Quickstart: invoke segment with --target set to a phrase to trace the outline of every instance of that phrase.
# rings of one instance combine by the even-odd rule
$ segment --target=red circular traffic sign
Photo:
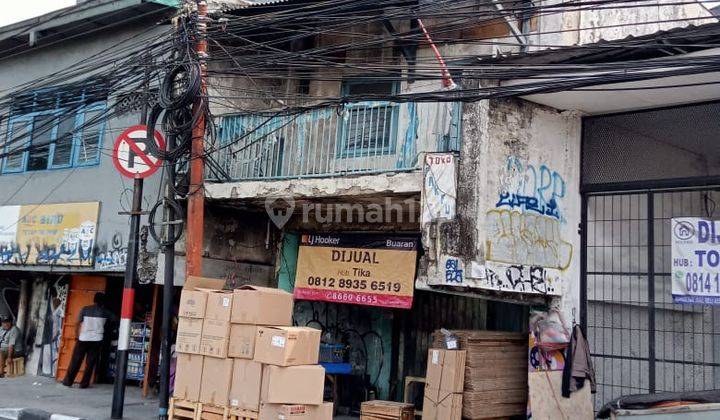
[[[150,176],[158,170],[162,162],[160,158],[151,154],[147,142],[147,127],[144,125],[135,125],[125,130],[115,141],[113,149],[113,162],[117,170],[123,175],[130,178],[145,178]],[[161,133],[155,130],[154,135],[154,139],[155,143],[159,149],[164,150],[165,146],[165,141]]]

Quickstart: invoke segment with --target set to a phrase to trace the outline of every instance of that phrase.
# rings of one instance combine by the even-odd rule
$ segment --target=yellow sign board
[[[297,299],[325,301],[400,308],[410,308],[412,304],[417,256],[417,239],[406,237],[384,237],[366,234],[309,234],[302,236],[299,250],[294,294]]]
[[[7,206],[0,207],[0,265],[50,265],[73,266],[91,266],[93,262],[99,206],[99,202],[82,203],[43,204],[37,205]]]

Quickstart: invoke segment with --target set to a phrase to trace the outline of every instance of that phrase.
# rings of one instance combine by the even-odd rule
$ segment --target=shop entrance
[[[700,190],[652,191],[635,193],[590,195],[587,199],[586,291],[587,331],[592,348],[599,386],[595,399],[597,408],[613,398],[629,394],[720,389],[720,308],[706,305],[673,304],[671,293],[670,219],[674,216],[718,217],[720,209],[715,212],[715,203],[720,203],[719,190],[699,189]]]
[[[58,351],[58,361],[56,375],[57,380],[62,380],[66,375],[77,339],[76,331],[77,327],[79,314],[83,307],[93,304],[94,295],[98,292],[104,292],[106,289],[106,278],[102,276],[72,276],[70,281],[62,330],[61,341]],[[76,382],[79,382],[85,369],[84,362],[79,373],[76,377]]]
[[[672,217],[720,218],[720,150],[715,142],[720,132],[720,124],[716,117],[720,104],[709,103],[587,118],[583,122],[582,186],[583,196],[581,317],[590,343],[598,382],[595,409],[622,395],[720,389],[720,307],[700,304],[674,304],[672,298],[671,267]]]

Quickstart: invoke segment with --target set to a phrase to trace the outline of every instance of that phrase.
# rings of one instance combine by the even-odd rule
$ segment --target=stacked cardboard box
[[[426,382],[423,404],[423,420],[461,420],[466,358],[466,351],[458,350],[430,349],[428,356]]]
[[[278,289],[250,286],[245,286],[233,291],[223,291],[223,280],[190,277],[186,282],[181,297],[176,348],[178,353],[174,397],[184,400],[256,413],[259,419],[274,420],[292,415],[293,419],[326,420],[332,417],[332,404],[323,403],[324,369],[317,364],[321,331],[315,329],[291,326],[293,303],[292,295]]]
[[[466,357],[462,406],[462,418],[479,419],[522,415],[526,413],[528,393],[528,336],[524,333],[518,333],[491,331],[469,330],[467,331],[452,331],[459,339],[459,349],[466,350]],[[444,335],[437,330],[434,335],[434,348],[444,348]]]

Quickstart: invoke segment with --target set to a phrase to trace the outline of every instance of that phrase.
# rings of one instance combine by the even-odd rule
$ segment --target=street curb
[[[18,419],[19,416],[22,409],[10,408],[2,408],[4,409],[0,409],[0,420],[14,420]]]
[[[63,414],[52,414],[42,410],[34,409],[26,409],[15,408],[11,409],[0,409],[0,420],[86,420],[86,419],[78,417],[62,415]]]

